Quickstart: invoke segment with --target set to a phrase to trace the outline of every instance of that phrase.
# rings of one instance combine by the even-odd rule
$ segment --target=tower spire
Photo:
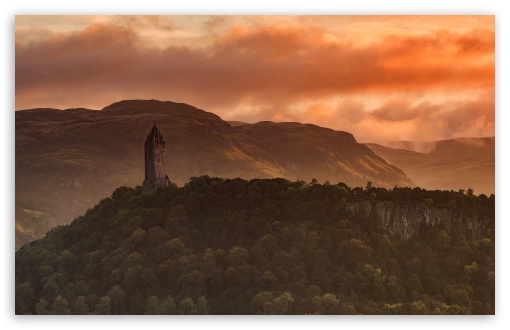
[[[164,166],[164,151],[166,144],[163,138],[162,132],[159,130],[154,121],[154,125],[147,135],[147,138],[144,144],[145,152],[145,178],[143,184],[143,192],[151,192],[160,186],[169,186],[170,182],[168,176],[165,175]]]

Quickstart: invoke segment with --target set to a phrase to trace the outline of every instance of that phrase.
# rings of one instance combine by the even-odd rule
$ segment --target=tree
[[[264,312],[264,305],[271,302],[273,295],[271,292],[267,291],[262,291],[253,296],[252,301],[251,299],[250,307],[253,314],[263,314]]]
[[[95,308],[97,304],[98,304],[100,300],[98,296],[95,294],[90,294],[86,296],[86,300],[89,312],[90,311],[95,311]]]
[[[290,314],[291,310],[294,300],[291,294],[286,292],[279,296],[275,298],[270,302],[265,303],[263,307],[265,314],[274,315],[281,315]]]
[[[133,243],[137,247],[144,246],[146,242],[146,240],[147,234],[145,230],[141,228],[138,228],[134,230],[130,237]]]
[[[70,311],[68,307],[68,301],[65,299],[60,295],[58,295],[53,301],[52,310],[52,314],[55,315],[69,315]]]
[[[58,294],[60,290],[60,289],[55,280],[52,276],[46,282],[43,287],[43,292],[44,298],[48,301],[53,301],[53,300]]]
[[[198,313],[197,308],[195,304],[191,298],[184,298],[179,304],[179,308],[178,310],[179,314],[184,315],[194,315]]]
[[[335,295],[330,293],[328,293],[322,296],[317,296],[313,297],[312,302],[316,313],[322,315],[334,315],[339,314],[339,307],[340,303],[339,299],[337,299]]]
[[[422,263],[420,258],[416,256],[409,262],[409,270],[411,273],[420,274],[422,273]]]
[[[139,266],[135,268],[128,268],[124,276],[124,286],[129,290],[133,290],[138,286],[140,281],[139,276],[141,272],[141,267]]]
[[[107,296],[103,296],[95,307],[95,314],[98,315],[111,315],[111,311],[110,298]]]
[[[72,271],[74,266],[76,265],[76,255],[68,250],[64,250],[61,254],[59,258],[59,268],[63,270],[64,271]]]
[[[372,286],[372,298],[378,301],[383,301],[387,299],[388,298],[387,294],[387,290],[386,287],[383,282],[383,277],[379,275],[380,276],[375,276],[373,277]]]
[[[114,314],[125,314],[126,312],[126,294],[120,285],[115,285],[108,291],[107,295],[110,299],[111,311]]]
[[[50,313],[50,311],[48,309],[48,302],[44,299],[40,299],[36,305],[35,307],[36,309],[36,314],[41,315],[49,315]]]
[[[33,298],[34,300],[35,293],[29,282],[27,282],[20,284],[16,283],[16,294],[15,298],[16,314],[24,314],[28,312],[30,308],[33,303]]]
[[[443,249],[448,247],[452,240],[452,237],[448,235],[448,233],[444,230],[440,230],[437,234],[436,239],[436,243],[439,248]]]
[[[160,313],[164,315],[168,315],[175,314],[176,310],[176,305],[174,300],[172,296],[170,295],[160,303]]]
[[[239,266],[247,261],[249,257],[249,255],[248,251],[244,248],[238,246],[234,246],[230,251],[227,257],[228,263],[234,267],[239,267]]]
[[[169,211],[167,220],[165,226],[167,230],[173,231],[173,232],[177,230],[179,226],[184,225],[186,225],[188,221],[188,217],[186,209],[183,205],[176,205]]]
[[[157,277],[154,273],[150,268],[145,268],[141,271],[140,278],[140,285],[143,287],[147,288],[151,288],[157,286],[158,280],[157,282]]]
[[[409,304],[410,314],[417,315],[422,315],[429,314],[429,310],[427,306],[421,301],[414,301]]]
[[[453,303],[453,304],[461,306],[461,307],[464,312],[465,313],[469,313],[469,312],[471,308],[471,300],[466,290],[464,289],[459,288],[454,291],[451,295],[451,299]]]
[[[387,279],[387,293],[388,295],[387,300],[394,302],[402,301],[404,299],[405,295],[405,291],[401,284],[395,275],[390,275]]]
[[[398,303],[394,304],[385,303],[384,306],[383,311],[384,309],[384,314],[389,315],[397,315],[402,314],[402,303]]]
[[[422,286],[421,281],[419,275],[415,274],[416,273],[411,273],[408,278],[407,285],[408,289],[408,293],[412,293],[413,291],[419,293],[423,292],[422,291]]]
[[[189,251],[186,247],[185,243],[179,238],[174,238],[165,243],[165,248],[167,255],[167,257],[174,259],[176,259],[180,257],[185,256],[189,254]]]
[[[454,200],[450,199],[449,201],[448,199],[447,205],[449,209],[456,210],[457,208],[457,202]]]
[[[179,277],[178,282],[181,288],[180,293],[182,296],[186,296],[196,298],[202,295],[206,290],[206,276],[201,272],[195,269],[194,271],[182,273]]]
[[[365,190],[368,191],[372,188],[372,183],[371,181],[367,181],[367,186],[366,184]]]
[[[88,307],[87,302],[84,296],[79,296],[72,302],[71,306],[71,310],[72,314],[77,315],[84,315],[88,314]]]
[[[149,297],[148,297],[144,314],[147,315],[156,315],[161,314],[160,312],[159,299],[155,296],[151,296]]]
[[[197,305],[197,313],[202,315],[206,315],[209,314],[209,309],[207,299],[203,296],[202,296],[198,298]]]
[[[349,270],[353,270],[356,265],[356,263],[365,261],[366,262],[370,260],[372,252],[369,246],[366,245],[364,241],[354,238],[343,242],[338,248],[336,253],[339,262],[345,262],[346,268]]]
[[[146,302],[142,294],[142,291],[137,291],[130,293],[128,296],[128,306],[129,314],[135,314],[140,315],[144,313],[144,309],[145,307],[144,303]]]

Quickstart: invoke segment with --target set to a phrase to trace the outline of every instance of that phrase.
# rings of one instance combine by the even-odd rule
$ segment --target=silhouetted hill
[[[390,163],[404,170],[417,186],[428,189],[455,190],[473,188],[476,193],[489,195],[495,193],[495,137],[485,137],[483,138],[459,138],[446,140],[425,142],[413,142],[405,141],[389,143],[387,147],[376,144],[366,144],[370,149]]]
[[[187,104],[152,100],[131,100],[117,102],[99,111],[80,108],[64,110],[50,109],[30,109],[16,112],[16,205],[19,209],[17,219],[17,246],[41,236],[44,230],[29,235],[31,223],[43,217],[52,225],[67,223],[119,186],[136,186],[141,184],[144,176],[143,143],[150,128],[155,122],[161,130],[167,143],[165,155],[166,171],[171,181],[179,185],[186,183],[190,177],[204,174],[228,178],[282,178],[310,181],[314,178],[320,181],[344,182],[351,186],[365,186],[368,180],[375,186],[389,187],[414,185],[401,170],[389,164],[364,145],[358,144],[351,134],[307,124],[262,122],[234,127],[216,115],[196,108]]]

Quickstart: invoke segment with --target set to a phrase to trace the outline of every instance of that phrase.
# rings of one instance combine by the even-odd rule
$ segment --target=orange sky
[[[495,123],[494,16],[164,16],[16,16],[15,91],[16,110],[43,107],[65,108],[80,107],[99,109],[122,99],[154,99],[184,102],[217,114],[227,120],[254,122],[262,120],[307,122],[350,132],[361,142],[381,142],[391,140],[433,140],[464,136],[493,136]]]

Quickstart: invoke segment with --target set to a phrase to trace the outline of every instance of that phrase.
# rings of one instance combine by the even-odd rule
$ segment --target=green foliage
[[[198,314],[198,312],[196,306],[194,302],[191,298],[184,298],[179,304],[178,313],[184,315],[193,315]]]
[[[182,188],[171,187],[142,195],[137,189],[122,187],[69,225],[55,228],[42,239],[25,246],[16,252],[16,314],[351,314],[494,314],[494,223],[487,223],[484,237],[465,238],[457,222],[449,228],[424,226],[414,238],[403,240],[378,227],[371,218],[353,217],[346,209],[350,203],[375,199],[397,203],[422,203],[430,198],[435,208],[448,208],[455,200],[456,212],[475,212],[490,217],[494,214],[494,197],[478,196],[456,192],[425,191],[421,189],[397,188],[390,190],[372,187],[351,189],[343,184],[309,185],[302,181],[290,182],[282,179],[245,181],[240,179],[228,180],[206,177],[193,178]]]
[[[333,315],[340,314],[339,305],[340,307],[340,301],[336,297],[336,296],[330,293],[328,293],[322,296],[316,296],[312,298],[312,302],[315,310],[317,314],[329,315]]]
[[[84,315],[88,314],[89,309],[86,300],[84,296],[79,296],[73,301],[71,310],[71,314],[78,315]]]
[[[111,309],[110,298],[107,296],[103,296],[95,307],[95,314],[100,315],[110,315],[111,313]]]
[[[44,299],[41,298],[37,303],[35,306],[35,308],[36,314],[41,315],[46,315],[50,314],[50,311],[48,309],[48,302]]]
[[[69,315],[70,313],[67,300],[60,295],[58,295],[53,301],[52,309],[52,313],[50,314],[59,315]]]

